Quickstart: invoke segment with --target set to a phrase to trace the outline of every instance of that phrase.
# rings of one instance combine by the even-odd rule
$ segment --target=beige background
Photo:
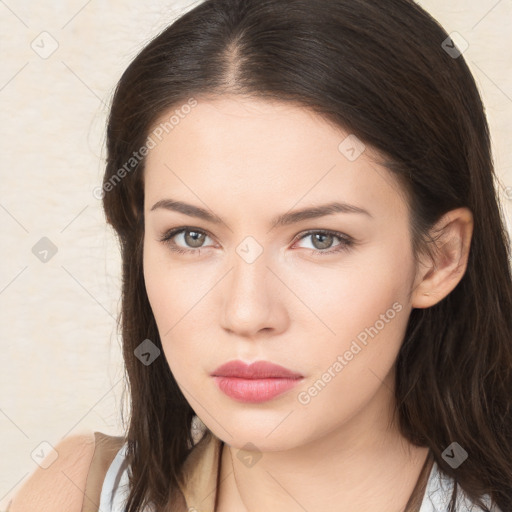
[[[105,223],[100,202],[93,195],[93,189],[101,183],[104,159],[103,139],[107,107],[117,79],[140,48],[192,2],[147,0],[135,2],[88,0],[37,2],[26,0],[0,0],[0,28],[3,62],[0,70],[1,142],[0,223],[2,231],[2,265],[0,271],[1,350],[0,363],[0,511],[36,465],[37,455],[49,453],[44,441],[54,445],[64,436],[90,429],[112,434],[121,433],[120,410],[123,373],[115,318],[119,310],[120,260],[115,238]],[[420,4],[442,23],[448,32],[457,31],[470,44],[464,55],[481,89],[490,124],[500,191],[508,222],[512,215],[512,157],[509,146],[512,121],[512,37],[510,29],[512,0],[422,0]],[[45,264],[31,250],[45,236],[58,250]]]

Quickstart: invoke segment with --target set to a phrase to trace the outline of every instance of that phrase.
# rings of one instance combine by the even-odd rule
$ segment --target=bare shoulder
[[[95,451],[95,437],[94,432],[66,437],[56,444],[53,449],[41,449],[41,461],[39,465],[24,483],[11,502],[8,512],[25,512],[37,510],[41,512],[81,512],[88,472]]]

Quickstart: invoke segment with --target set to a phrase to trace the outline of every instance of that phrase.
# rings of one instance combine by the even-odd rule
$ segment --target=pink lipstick
[[[265,361],[258,361],[248,365],[241,361],[235,360],[222,365],[212,372],[211,375],[214,379],[220,390],[230,397],[241,402],[257,403],[267,401],[281,394],[295,386],[303,379],[302,375],[281,366]]]

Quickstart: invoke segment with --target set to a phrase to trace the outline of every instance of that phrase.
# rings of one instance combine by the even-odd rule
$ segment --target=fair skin
[[[431,307],[454,289],[465,271],[472,229],[472,213],[463,208],[447,213],[437,225],[444,228],[435,261],[424,256],[419,263],[412,256],[407,204],[393,176],[371,158],[377,155],[369,147],[352,162],[337,148],[348,134],[299,106],[231,96],[202,99],[148,154],[144,176],[145,204],[144,277],[167,361],[185,397],[206,426],[224,442],[217,512],[298,511],[402,512],[414,487],[428,450],[411,445],[389,424],[394,406],[394,365],[412,309]],[[235,358],[250,363],[257,360],[273,361],[304,376],[298,386],[264,403],[242,403],[222,393],[209,375],[216,367]],[[369,213],[342,212],[271,228],[271,220],[283,213],[334,202],[345,202]],[[223,220],[217,223],[164,208],[151,209],[158,201],[172,198],[207,210]],[[352,342],[369,326],[377,326],[377,332],[339,372],[333,372],[333,363],[350,349]],[[253,466],[246,466],[236,454],[250,441],[262,456]],[[172,238],[177,247],[194,251],[185,255],[172,251],[170,243],[158,241],[169,229],[188,226],[189,230]],[[341,232],[355,243],[335,253],[344,239],[305,235],[306,230]],[[257,242],[243,247],[263,252],[250,264],[236,250],[248,235]],[[330,367],[332,376],[320,392],[309,391]]]

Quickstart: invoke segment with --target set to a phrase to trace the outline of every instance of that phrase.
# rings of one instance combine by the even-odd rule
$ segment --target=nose
[[[225,284],[222,290],[223,295],[221,324],[224,329],[241,337],[254,338],[263,332],[270,334],[278,334],[287,328],[289,319],[285,301],[284,285],[269,266],[269,258],[264,251],[255,261],[249,262],[245,260],[236,253],[233,257],[232,269],[225,280]]]

